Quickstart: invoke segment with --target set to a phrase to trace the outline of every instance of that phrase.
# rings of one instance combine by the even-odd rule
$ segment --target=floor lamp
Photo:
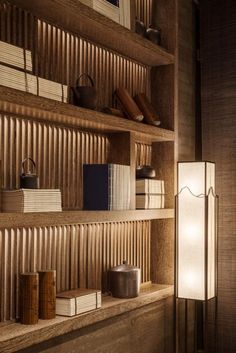
[[[201,162],[178,162],[177,174],[176,217],[176,244],[175,248],[176,262],[176,269],[175,288],[176,302],[179,298],[187,300],[193,300],[198,302],[203,302],[204,309],[202,331],[203,343],[203,347],[195,347],[197,352],[208,352],[207,332],[208,316],[208,306],[210,301],[214,298],[215,312],[215,324],[216,326],[217,304],[216,298],[217,296],[217,232],[218,198],[215,193],[215,163],[202,161]],[[187,346],[184,351],[187,352]]]

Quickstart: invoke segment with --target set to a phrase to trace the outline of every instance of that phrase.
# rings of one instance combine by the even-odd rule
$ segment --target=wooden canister
[[[39,278],[38,273],[23,273],[21,274],[20,275],[20,302],[19,300],[20,308],[20,322],[23,324],[29,325],[38,323],[38,306],[39,300]]]
[[[125,88],[121,87],[115,91],[115,93],[124,111],[128,116],[131,119],[137,121],[142,121],[144,117],[142,113],[133,99]]]
[[[38,271],[39,275],[39,318],[42,319],[51,319],[55,318],[56,312],[56,271],[54,270],[46,270],[42,271]]]
[[[137,105],[143,114],[144,116],[144,121],[148,124],[154,125],[157,126],[161,124],[160,120],[153,107],[149,101],[147,97],[144,93],[138,93],[134,98],[135,101]]]

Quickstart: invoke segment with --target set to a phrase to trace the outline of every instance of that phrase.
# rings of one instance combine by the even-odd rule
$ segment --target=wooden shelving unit
[[[102,308],[80,315],[72,317],[57,316],[54,320],[40,320],[37,325],[31,325],[27,326],[16,323],[10,323],[0,327],[0,351],[9,353],[24,349],[30,346],[59,336],[82,328],[123,314],[154,302],[162,300],[172,295],[174,290],[172,285],[152,285],[145,289],[141,290],[139,297],[131,299],[119,299],[108,296],[104,296],[102,299]]]
[[[93,73],[100,91],[100,106],[113,103],[112,92],[120,85],[127,85],[133,95],[143,90],[151,100],[161,117],[162,124],[160,128],[59,102],[9,88],[0,86],[0,113],[1,117],[0,132],[0,158],[2,163],[4,188],[15,188],[20,171],[20,161],[27,156],[32,156],[39,167],[41,187],[61,188],[65,211],[52,213],[0,213],[0,263],[2,288],[0,293],[1,321],[18,318],[18,285],[15,280],[21,271],[36,271],[42,268],[55,268],[58,275],[57,291],[61,291],[76,287],[101,288],[107,290],[107,269],[125,260],[141,267],[142,281],[155,283],[136,298],[127,301],[104,296],[102,309],[72,318],[58,317],[49,321],[40,321],[38,325],[26,327],[17,323],[0,324],[0,352],[13,352],[88,326],[126,313],[173,296],[174,264],[174,205],[176,142],[175,132],[177,107],[176,30],[177,9],[175,0],[157,0],[154,6],[160,6],[161,11],[155,11],[155,23],[163,29],[163,47],[158,46],[103,16],[76,0],[0,0],[1,17],[0,30],[0,39],[31,50],[33,54],[33,74],[74,87],[76,77],[83,72]],[[132,209],[123,211],[82,211],[82,163],[116,163],[130,165]],[[165,181],[165,209],[149,210],[135,210],[135,169],[138,164],[150,164],[156,169],[156,178]],[[159,321],[166,327],[170,326],[162,316]]]
[[[166,141],[174,141],[174,131],[156,127],[122,118],[117,117],[96,111],[87,109],[41,97],[28,93],[19,91],[8,87],[0,86],[0,110],[3,112],[15,114],[22,117],[45,122],[88,131],[108,133],[127,131],[135,134],[137,140],[145,140],[145,142]]]
[[[161,219],[172,219],[174,216],[174,209],[157,209],[155,210],[136,210],[114,211],[72,211],[56,212],[34,213],[0,213],[0,228],[8,228],[10,226],[14,228],[23,227],[27,228],[28,227],[53,226],[79,224],[98,223],[119,222]]]
[[[154,44],[97,12],[76,0],[44,0],[35,3],[30,0],[12,0],[10,1],[20,7],[24,8],[33,13],[40,18],[46,19],[48,21],[53,24],[64,28],[73,33],[80,34],[85,38],[133,59],[146,65],[153,66],[166,65],[174,63],[174,55],[163,48]]]

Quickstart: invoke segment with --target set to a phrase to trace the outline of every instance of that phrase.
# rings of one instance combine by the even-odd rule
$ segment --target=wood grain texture
[[[223,3],[217,0],[202,3],[201,11],[203,15],[201,39],[202,49],[202,113],[203,135],[203,158],[216,162],[216,190],[220,197],[219,206],[218,267],[218,353],[226,352],[233,353],[236,349],[236,307],[235,303],[236,287],[236,279],[235,275],[236,267],[236,174],[235,166],[236,160],[236,142],[235,138],[236,124],[235,118],[236,112],[236,83],[235,79],[236,71],[236,1],[227,0]],[[208,336],[213,344],[208,351],[213,352],[214,346],[214,337]]]
[[[153,4],[153,0],[135,0],[136,10],[136,16],[138,20],[143,22],[147,28],[150,24],[152,24],[152,20]]]
[[[179,109],[178,114],[178,154],[179,160],[195,160],[195,111],[195,92],[196,64],[197,56],[195,39],[196,33],[196,28],[194,6],[192,2],[188,0],[179,0],[179,38],[178,45],[179,49],[178,70],[178,105]]]
[[[19,302],[20,322],[25,325],[33,325],[38,323],[39,313],[39,278],[38,273],[21,273],[19,277],[20,295]]]
[[[135,122],[95,111],[73,106],[72,105],[58,102],[48,99],[36,96],[29,93],[20,92],[16,90],[0,86],[0,111],[17,116],[45,122],[84,130],[104,132],[129,131],[135,133],[136,138],[139,139],[143,138],[149,141],[172,141],[174,138],[174,132],[172,131],[156,127],[152,127],[146,124]]]
[[[42,319],[46,319],[46,320],[55,318],[56,314],[56,271],[54,270],[47,270],[45,271],[38,271],[39,279],[39,318]]]
[[[161,45],[173,54],[176,54],[176,42],[177,38],[176,33],[176,27],[178,22],[177,19],[177,0],[154,0],[152,5],[153,9],[152,14],[152,23],[153,25],[161,28]]]
[[[173,56],[166,50],[158,46],[123,27],[76,0],[54,0],[34,1],[34,4],[29,0],[11,0],[10,2],[29,11],[33,12],[35,16],[42,18],[57,26],[60,26],[73,33],[82,35],[85,38],[100,44],[103,46],[120,53],[135,60],[150,66],[163,65],[169,64],[173,62]]]
[[[58,292],[81,287],[102,289],[105,293],[107,289],[107,272],[109,268],[121,264],[125,259],[132,265],[139,266],[141,270],[141,282],[150,282],[150,221],[137,221],[102,223],[46,226],[34,227],[36,226],[18,228],[4,229],[0,232],[0,281],[1,285],[0,294],[0,321],[12,320],[19,317],[19,273],[24,272],[35,272],[41,270],[56,270],[56,288]]]
[[[174,218],[174,209],[157,209],[155,210],[136,210],[114,211],[73,211],[37,213],[0,213],[0,230],[10,226],[13,228],[51,226],[63,225],[78,224],[119,222],[148,220],[157,219]]]
[[[58,316],[54,319],[49,321],[39,320],[39,325],[28,327],[14,323],[3,326],[0,333],[0,351],[6,353],[13,352],[53,338],[75,330],[81,329],[88,326],[117,316],[156,302],[171,296],[173,295],[173,286],[152,285],[151,288],[144,290],[140,295],[140,296],[131,300],[114,298],[107,296],[103,297],[102,304],[102,308],[92,312],[70,318],[66,317]],[[163,330],[163,315],[162,318],[159,322],[159,329]],[[142,323],[143,319],[142,312],[136,312]],[[149,326],[146,326],[147,330],[151,330]],[[162,338],[159,343],[163,344]],[[155,336],[157,331],[155,326]],[[162,306],[162,303],[158,304]]]
[[[174,185],[175,175],[175,160],[174,149],[175,147],[173,142],[166,142],[164,143],[152,143],[152,157],[151,164],[156,171],[156,179],[160,180],[164,180],[165,192],[165,207],[174,207],[174,191],[175,183]]]
[[[155,283],[162,283],[174,284],[174,225],[172,220],[153,220],[151,226],[151,280]]]
[[[175,80],[178,79],[174,76],[176,75],[174,65],[168,65],[170,66],[152,68],[151,73],[151,100],[154,108],[161,121],[161,127],[172,130],[175,130],[175,123],[177,123],[175,116],[176,112],[175,109],[176,105],[175,92]]]
[[[62,193],[62,205],[64,209],[82,209],[82,168],[84,163],[106,163],[109,140],[105,135],[86,133],[64,127],[37,122],[20,118],[16,116],[0,115],[0,159],[2,160],[3,170],[2,176],[3,186],[6,189],[19,188],[20,183],[21,165],[22,160],[27,157],[31,157],[36,163],[39,180],[39,186],[42,188],[59,188]]]

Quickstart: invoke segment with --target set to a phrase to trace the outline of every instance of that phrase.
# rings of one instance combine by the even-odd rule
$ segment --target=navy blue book
[[[130,208],[130,167],[122,165],[114,164],[83,164],[83,208],[86,210],[121,210]]]

